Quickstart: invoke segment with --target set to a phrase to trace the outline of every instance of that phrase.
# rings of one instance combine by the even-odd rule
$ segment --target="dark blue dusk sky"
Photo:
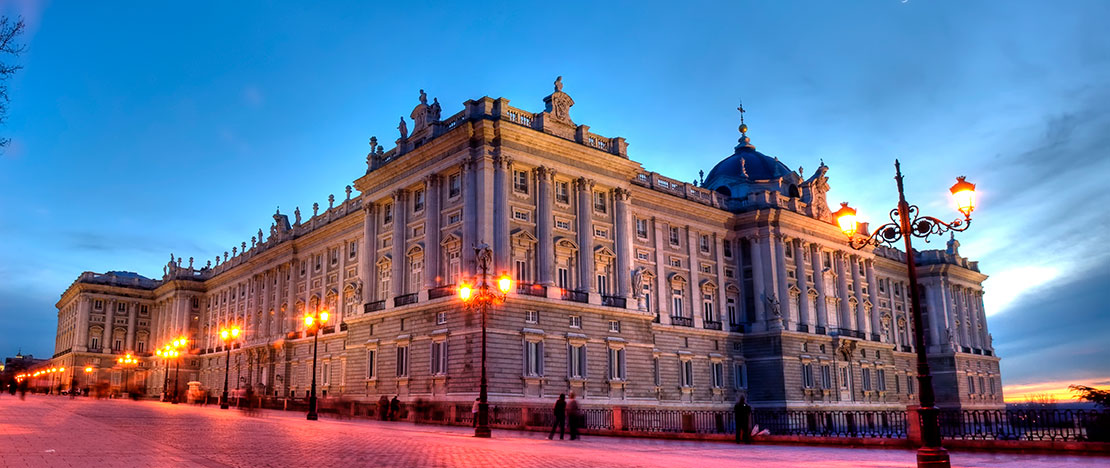
[[[881,221],[895,202],[892,159],[901,158],[911,201],[939,217],[956,217],[946,190],[960,174],[979,185],[981,197],[972,229],[960,236],[963,254],[979,261],[986,281],[989,320],[1009,393],[1056,390],[1069,381],[1110,385],[1110,318],[1104,292],[1110,285],[1110,212],[1105,180],[1110,173],[1110,2],[937,1],[751,2],[502,3],[332,2],[326,7],[297,2],[181,2],[175,6],[3,0],[0,15],[25,17],[27,52],[17,60],[25,67],[10,82],[9,119],[0,134],[13,140],[0,159],[0,355],[52,355],[58,295],[83,271],[129,270],[158,277],[171,252],[203,263],[269,226],[276,205],[288,213],[297,205],[306,213],[364,173],[368,137],[394,141],[398,116],[409,114],[421,88],[441,102],[446,116],[460,110],[463,101],[485,95],[510,99],[514,106],[537,112],[558,74],[576,103],[570,116],[596,133],[627,137],[630,158],[666,175],[689,181],[731,153],[737,136],[737,102],[743,97],[750,137],[759,150],[809,172],[823,159],[830,167],[830,205],[848,199],[873,221]]]

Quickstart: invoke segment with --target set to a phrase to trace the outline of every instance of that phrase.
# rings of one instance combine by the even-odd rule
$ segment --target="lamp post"
[[[512,280],[505,272],[496,279],[496,289],[489,281],[490,275],[489,271],[492,260],[492,251],[486,243],[474,248],[480,272],[473,286],[464,282],[457,290],[460,298],[468,309],[480,311],[481,319],[481,371],[477,420],[475,427],[475,437],[491,438],[491,430],[489,426],[489,413],[488,409],[486,356],[487,340],[487,315],[489,306],[501,304],[512,287]]]
[[[117,363],[121,366],[122,370],[123,378],[123,393],[129,393],[128,388],[127,367],[134,365],[138,363],[138,359],[132,357],[131,353],[126,353],[126,355],[121,357],[117,358]]]
[[[162,396],[162,401],[164,402],[169,400],[168,387],[168,376],[170,364],[170,358],[173,350],[168,344],[155,351],[156,355],[163,358],[165,370],[164,373],[164,378]]]
[[[313,360],[311,385],[309,399],[309,407],[307,415],[307,420],[318,420],[317,408],[316,383],[317,350],[319,329],[322,323],[326,323],[330,317],[327,309],[320,311],[317,305],[311,314],[306,314],[304,318],[305,326],[313,328]]]
[[[92,366],[88,366],[84,368],[84,371],[86,375],[86,387],[85,391],[89,391],[88,390],[91,385],[92,371],[93,373],[94,369]]]
[[[180,359],[178,359],[180,355],[179,349],[187,349],[188,339],[183,336],[172,341],[173,347],[171,351],[171,357],[174,358],[175,364],[175,377],[172,404],[177,404],[179,397],[179,377]]]
[[[240,334],[240,329],[236,326],[222,329],[220,333],[221,338],[223,341],[226,349],[225,362],[225,377],[224,386],[220,406],[221,409],[229,409],[228,396],[228,381],[230,358],[230,352],[233,340],[235,340]]]
[[[897,187],[899,196],[898,207],[890,212],[891,222],[880,226],[866,238],[856,238],[857,228],[856,210],[844,203],[834,216],[841,230],[848,238],[848,245],[857,251],[869,245],[878,246],[884,244],[895,246],[899,240],[904,241],[905,253],[912,308],[919,388],[919,405],[918,412],[921,421],[922,444],[917,453],[918,467],[950,467],[949,453],[942,447],[939,426],[939,412],[935,405],[935,395],[927,357],[923,326],[922,310],[911,237],[919,237],[927,240],[932,235],[940,235],[947,231],[960,232],[970,227],[970,215],[974,207],[974,184],[967,182],[963,176],[957,177],[957,183],[950,188],[958,209],[965,216],[948,223],[934,217],[921,215],[917,206],[908,204],[905,198],[900,163],[895,161]]]

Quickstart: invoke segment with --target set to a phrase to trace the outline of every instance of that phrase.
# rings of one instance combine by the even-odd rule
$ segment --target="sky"
[[[128,270],[156,278],[172,253],[202,263],[269,227],[274,209],[308,211],[364,173],[369,137],[394,141],[398,116],[408,116],[422,88],[452,115],[470,98],[503,97],[524,110],[540,111],[557,75],[576,102],[570,116],[599,135],[627,137],[629,158],[667,176],[691,181],[734,151],[741,98],[752,142],[760,151],[811,173],[823,160],[830,168],[830,206],[846,200],[877,224],[896,203],[892,160],[901,159],[909,199],[929,215],[954,219],[957,215],[947,191],[959,174],[978,185],[979,201],[971,229],[959,235],[961,254],[981,262],[988,318],[1009,399],[1025,393],[1058,393],[1069,383],[1110,386],[1110,316],[1103,293],[1110,284],[1110,197],[1103,184],[1110,171],[1110,2],[945,1],[773,2],[498,2],[476,3],[371,2],[187,2],[119,3],[0,0],[0,14],[26,20],[22,69],[9,83],[8,119],[0,132],[12,142],[0,155],[0,329],[0,355],[52,355],[59,296],[82,271]],[[937,240],[916,248],[944,248]]]

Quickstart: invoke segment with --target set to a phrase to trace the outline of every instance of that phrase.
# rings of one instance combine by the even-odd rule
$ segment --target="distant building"
[[[915,403],[918,390],[904,254],[888,247],[853,251],[832,221],[825,197],[829,186],[824,163],[807,175],[755,150],[742,124],[740,143],[696,185],[649,172],[628,157],[625,139],[604,137],[570,120],[572,101],[558,81],[542,112],[531,113],[490,97],[467,101],[460,112],[441,119],[438,100],[429,105],[423,93],[409,123],[402,118],[395,147],[386,152],[372,137],[367,170],[353,181],[360,194],[314,206],[308,216],[274,213],[271,227],[201,266],[172,256],[159,280],[125,272],[83,273],[60,298],[56,359],[71,369],[94,367],[89,379],[120,379],[115,355],[129,351],[143,357],[137,376],[149,394],[162,392],[164,364],[150,352],[181,334],[191,339],[181,381],[198,380],[214,394],[222,390],[225,356],[219,329],[233,323],[245,328],[245,338],[231,353],[231,387],[251,386],[266,395],[306,397],[311,379],[312,341],[301,319],[307,309],[328,308],[333,316],[320,337],[318,380],[320,393],[376,402],[380,394],[471,402],[478,390],[479,320],[461,308],[454,286],[475,272],[474,244],[490,243],[497,271],[511,272],[519,287],[490,317],[491,394],[494,401],[534,401],[574,390],[592,405],[724,407],[743,394],[757,407],[892,409]],[[941,407],[1002,408],[1003,401],[998,364],[982,307],[982,273],[951,241],[947,250],[918,252],[928,348]]]
[[[39,365],[47,363],[50,359],[36,359],[31,355],[22,355],[20,350],[15,357],[8,357],[4,359],[3,367],[0,367],[0,384],[6,382],[18,374],[25,370],[30,369]]]

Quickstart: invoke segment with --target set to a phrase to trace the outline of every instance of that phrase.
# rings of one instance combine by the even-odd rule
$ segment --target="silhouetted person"
[[[28,388],[28,384],[26,380],[22,380],[19,384],[19,388],[20,398],[21,400],[25,400],[25,396],[27,392]]]
[[[391,416],[390,420],[398,420],[400,416],[400,402],[397,395],[391,400],[390,405],[390,410]]]
[[[569,424],[570,440],[575,440],[579,439],[579,430],[581,422],[578,402],[576,401],[574,392],[569,392],[569,399],[566,403],[566,416],[569,420]]]
[[[550,433],[547,439],[552,440],[557,429],[560,429],[560,440],[563,440],[566,430],[566,409],[567,403],[564,394],[560,394],[553,408],[554,422]]]
[[[478,417],[480,402],[480,397],[476,398],[472,405],[471,412],[472,410],[472,427],[476,427],[478,422]]]
[[[750,444],[751,442],[751,416],[752,408],[746,402],[746,398],[742,395],[734,407],[734,416],[736,424],[736,442]]]
[[[390,402],[388,397],[384,395],[379,398],[378,402],[379,420],[385,421],[389,419],[389,412]]]

